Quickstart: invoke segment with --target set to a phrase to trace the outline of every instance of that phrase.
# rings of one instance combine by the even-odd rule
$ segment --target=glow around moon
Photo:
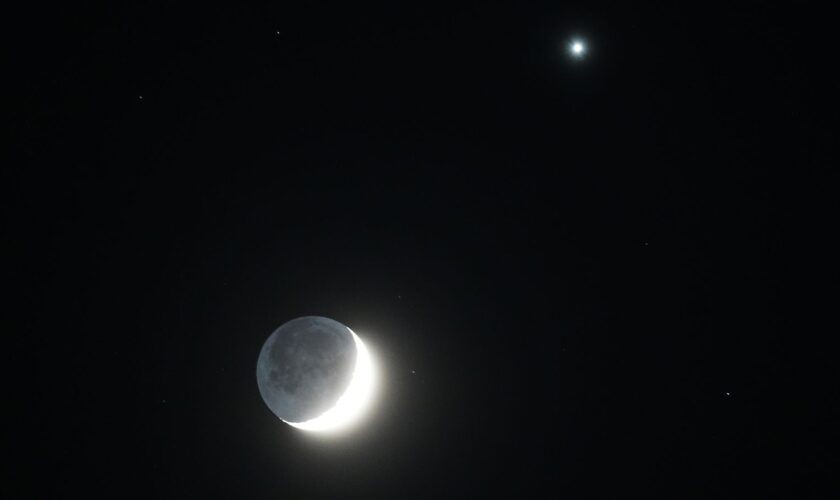
[[[301,430],[325,433],[344,430],[356,423],[369,407],[372,401],[376,386],[376,373],[373,361],[367,348],[360,338],[348,327],[353,337],[357,351],[355,366],[350,383],[345,391],[339,398],[334,406],[320,415],[307,421],[301,422],[285,422]]]

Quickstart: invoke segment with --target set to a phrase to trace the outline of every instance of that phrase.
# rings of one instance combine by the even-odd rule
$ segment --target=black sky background
[[[836,268],[817,263],[832,252],[836,174],[828,172],[836,114],[823,96],[833,87],[824,13],[754,2],[722,10],[697,4],[614,7],[604,3],[300,4],[174,6],[130,2],[105,7],[88,4],[10,14],[11,133],[13,158],[3,170],[3,251],[8,289],[4,359],[13,407],[3,432],[7,466],[1,492],[8,497],[308,498],[312,497],[823,498],[836,447],[837,395],[830,326],[816,318],[836,304],[831,293],[812,293],[836,282]],[[360,430],[340,440],[314,440],[278,422],[259,398],[254,375],[257,352],[272,330],[289,319],[314,313],[351,325],[375,351],[383,379],[377,406]],[[572,34],[586,37],[592,50],[586,59],[572,62],[561,49]]]

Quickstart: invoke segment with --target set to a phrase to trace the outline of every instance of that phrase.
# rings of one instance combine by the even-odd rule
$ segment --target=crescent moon
[[[319,432],[341,430],[356,422],[369,406],[374,392],[375,385],[375,369],[369,351],[360,338],[348,327],[353,337],[357,351],[356,360],[351,380],[346,390],[339,398],[334,406],[320,415],[304,422],[285,422],[294,427],[307,431]]]

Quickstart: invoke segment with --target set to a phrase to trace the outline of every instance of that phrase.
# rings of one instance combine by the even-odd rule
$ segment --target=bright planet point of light
[[[583,41],[579,40],[573,40],[569,46],[569,50],[573,57],[578,58],[582,58],[586,51],[586,46]]]
[[[333,407],[322,414],[307,421],[301,422],[286,422],[290,425],[303,430],[318,432],[329,432],[343,430],[358,421],[359,417],[363,415],[370,405],[376,384],[376,374],[370,353],[362,341],[352,330],[348,328],[354,339],[357,351],[355,367],[348,387]]]

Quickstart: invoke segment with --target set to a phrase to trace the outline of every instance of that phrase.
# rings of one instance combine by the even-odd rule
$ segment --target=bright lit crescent
[[[319,416],[303,422],[286,422],[297,428],[308,431],[332,431],[342,429],[353,423],[362,415],[369,405],[373,395],[375,383],[375,374],[373,364],[369,353],[366,347],[359,337],[352,330],[348,328],[354,339],[357,351],[356,362],[350,383],[344,393],[339,398],[334,406]]]

